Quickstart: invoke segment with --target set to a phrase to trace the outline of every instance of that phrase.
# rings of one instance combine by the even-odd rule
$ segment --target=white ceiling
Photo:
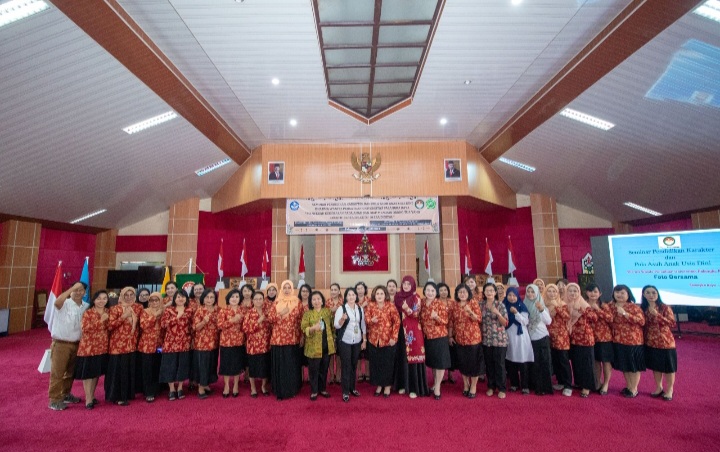
[[[546,122],[508,151],[504,156],[537,167],[537,171],[531,174],[497,162],[492,165],[513,188],[522,193],[541,192],[553,195],[559,202],[605,218],[630,220],[649,216],[624,206],[623,202],[632,202],[666,214],[700,209],[720,204],[720,179],[712,168],[717,168],[720,151],[718,136],[720,129],[720,108],[687,103],[647,99],[645,95],[663,74],[675,54],[687,40],[696,39],[720,48],[720,25],[691,13],[682,18],[633,55],[571,103],[569,107],[601,118],[617,125],[609,131],[605,132],[557,115]],[[720,77],[714,80],[716,92],[720,91]],[[715,60],[716,72],[720,62]]]
[[[310,0],[169,0],[120,0],[122,6],[250,148],[266,142],[326,142],[465,139],[478,147],[487,141],[510,117],[630,2],[624,1],[528,0],[516,8],[507,0],[447,0],[412,105],[372,125],[365,125],[328,106],[322,63]],[[233,163],[200,179],[192,171],[223,158],[225,154],[182,118],[129,137],[121,128],[170,109],[166,104],[53,6],[45,12],[0,29],[0,157],[0,212],[63,222],[104,207],[108,212],[82,224],[103,227],[122,227],[166,209],[172,203],[191,196],[209,197],[238,167]],[[717,178],[707,170],[717,157],[718,110],[712,108],[644,100],[644,94],[664,70],[679,45],[692,36],[718,46],[720,25],[700,18],[685,17],[577,99],[571,106],[619,124],[609,132],[600,132],[559,117],[552,118],[505,154],[539,168],[531,175],[496,162],[492,164],[513,188],[523,193],[536,191],[554,194],[561,203],[610,219],[628,220],[645,216],[620,205],[629,200],[668,213],[719,204]],[[269,82],[274,76],[282,81],[277,87]],[[439,117],[447,117],[448,125],[440,126]],[[298,120],[298,127],[288,125],[291,118]]]

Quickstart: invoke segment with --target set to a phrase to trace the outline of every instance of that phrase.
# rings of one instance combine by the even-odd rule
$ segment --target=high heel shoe
[[[222,397],[226,399],[227,398],[231,395],[228,393],[224,393],[223,391]]]

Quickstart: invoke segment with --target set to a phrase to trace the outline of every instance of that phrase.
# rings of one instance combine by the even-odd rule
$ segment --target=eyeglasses
[[[133,292],[127,292],[123,295],[126,297],[132,296],[133,298],[135,295],[135,293]]]

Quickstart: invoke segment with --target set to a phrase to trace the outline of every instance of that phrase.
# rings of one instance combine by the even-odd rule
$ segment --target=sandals
[[[154,396],[147,396],[145,399],[147,403],[151,403],[154,402],[155,398]]]

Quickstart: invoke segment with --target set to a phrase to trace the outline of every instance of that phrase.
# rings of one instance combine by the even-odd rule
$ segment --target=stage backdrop
[[[377,234],[367,235],[367,243],[363,245],[363,234],[345,234],[343,237],[343,272],[385,272],[389,270],[388,253],[388,236],[385,234]],[[353,259],[357,249],[361,249],[361,254],[368,254],[377,258],[377,260],[374,265],[368,266],[357,265]]]

